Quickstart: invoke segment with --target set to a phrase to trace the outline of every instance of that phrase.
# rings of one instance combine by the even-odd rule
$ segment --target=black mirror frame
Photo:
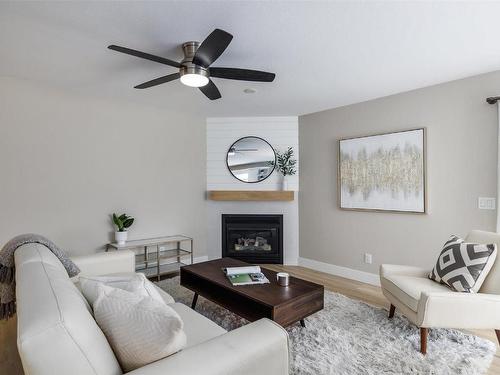
[[[231,175],[236,179],[241,182],[246,183],[259,183],[264,181],[272,175],[276,167],[276,152],[272,145],[269,142],[262,138],[257,136],[246,136],[238,139],[234,142],[233,142],[229,148],[226,153],[226,166]],[[273,168],[269,174],[263,179],[258,181],[244,181],[235,176],[232,172],[229,166],[228,160],[229,152],[237,142],[247,138],[255,138],[267,143],[272,150],[274,155],[274,163]]]

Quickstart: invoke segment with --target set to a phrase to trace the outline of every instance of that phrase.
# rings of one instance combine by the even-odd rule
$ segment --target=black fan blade
[[[219,58],[219,57],[224,51],[227,48],[233,37],[232,35],[220,29],[215,29],[201,44],[197,50],[193,58],[192,62],[197,65],[200,65],[206,68]]]
[[[248,81],[267,82],[272,82],[276,74],[262,71],[244,69],[234,68],[213,67],[209,69],[211,77],[215,77],[236,80]]]
[[[200,87],[199,88],[205,96],[209,98],[211,100],[215,100],[221,98],[221,95],[218,89],[211,79],[207,85]]]
[[[172,74],[157,78],[146,82],[136,86],[134,88],[138,89],[142,89],[147,88],[165,83],[172,81],[181,77],[179,73],[175,73],[173,74]]]
[[[165,58],[153,55],[143,52],[128,48],[115,45],[109,45],[108,48],[116,51],[134,56],[152,61],[179,68],[180,67],[180,63]]]

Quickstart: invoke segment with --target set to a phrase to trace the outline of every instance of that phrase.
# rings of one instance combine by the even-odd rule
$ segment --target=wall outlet
[[[495,198],[485,197],[479,197],[478,200],[478,207],[479,209],[490,210],[495,210],[496,208],[496,200]]]
[[[364,262],[368,264],[372,264],[372,254],[368,253],[365,253],[364,256]]]

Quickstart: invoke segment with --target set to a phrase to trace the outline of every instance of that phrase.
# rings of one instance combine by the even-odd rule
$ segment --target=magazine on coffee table
[[[270,282],[261,271],[261,268],[258,266],[245,266],[243,267],[231,267],[223,268],[223,271],[233,286],[250,285],[265,284]]]

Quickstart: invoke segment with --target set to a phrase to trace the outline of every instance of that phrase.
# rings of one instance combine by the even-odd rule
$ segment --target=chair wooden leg
[[[498,340],[500,346],[500,330],[495,330],[496,336],[497,336],[497,340]]]
[[[421,346],[421,352],[424,356],[427,352],[427,344],[428,328],[424,328],[422,327],[420,328]]]
[[[395,310],[395,306],[391,304],[390,307],[389,314],[388,318],[390,319],[394,317]]]

